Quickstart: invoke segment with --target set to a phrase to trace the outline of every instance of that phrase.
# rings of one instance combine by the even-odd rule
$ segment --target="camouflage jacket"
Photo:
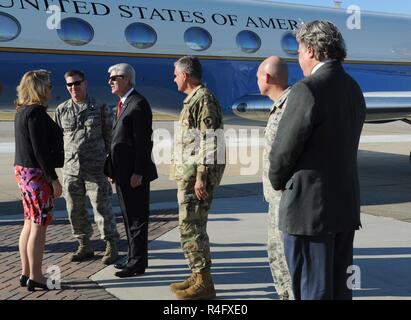
[[[200,179],[214,185],[218,185],[222,177],[225,167],[225,147],[223,127],[222,112],[219,104],[214,95],[204,86],[200,85],[190,94],[185,98],[179,120],[178,125],[175,129],[173,156],[170,175],[170,179],[188,181],[194,178]]]
[[[272,186],[269,180],[268,176],[269,166],[270,166],[269,159],[269,155],[277,133],[279,123],[281,119],[282,115],[287,103],[287,99],[291,88],[289,86],[283,93],[271,108],[269,117],[265,131],[265,144],[263,154],[263,173],[262,178],[265,201],[270,202],[277,198],[281,197],[281,191],[275,191]]]
[[[104,163],[110,147],[113,118],[112,114],[105,104],[97,104],[93,98],[84,103],[76,104],[70,99],[64,102],[57,107],[55,114],[55,122],[62,128],[64,137],[64,151],[65,159],[62,173],[75,176],[85,173],[91,175],[99,175],[103,174]]]

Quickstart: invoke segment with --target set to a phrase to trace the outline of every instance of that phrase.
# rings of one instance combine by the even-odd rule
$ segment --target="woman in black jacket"
[[[46,112],[48,103],[51,98],[51,87],[49,72],[44,70],[28,71],[22,78],[17,90],[15,129],[15,160],[14,165],[17,184],[21,191],[24,210],[24,226],[19,239],[19,248],[22,266],[22,274],[20,278],[20,286],[27,286],[29,291],[33,291],[37,288],[48,290],[45,277],[42,272],[42,263],[47,227],[52,221],[53,198],[61,196],[62,188],[54,168],[61,166],[64,155],[63,150],[63,137],[59,127],[54,122]]]

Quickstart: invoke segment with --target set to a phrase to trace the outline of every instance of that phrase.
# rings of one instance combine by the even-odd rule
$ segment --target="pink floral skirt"
[[[16,165],[15,168],[15,174],[16,180],[22,195],[22,199],[24,210],[24,218],[33,221],[33,223],[48,226],[52,220],[52,210],[54,207],[52,188],[45,178],[42,170],[38,168],[28,168]]]

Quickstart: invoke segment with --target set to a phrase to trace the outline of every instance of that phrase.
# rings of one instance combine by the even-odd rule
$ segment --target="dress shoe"
[[[128,263],[128,261],[124,261],[126,262],[114,264],[114,268],[121,270],[125,268],[126,268],[126,267]]]
[[[27,286],[27,282],[29,279],[29,277],[24,275],[21,275],[19,279],[20,285],[21,287],[25,287]]]
[[[47,285],[45,284],[39,283],[33,280],[29,279],[28,278],[27,285],[27,290],[30,291],[35,291],[36,288],[43,289],[41,290],[49,291],[49,289]]]
[[[138,269],[125,267],[124,269],[115,273],[115,276],[122,278],[136,276],[141,275],[145,273],[145,269]]]

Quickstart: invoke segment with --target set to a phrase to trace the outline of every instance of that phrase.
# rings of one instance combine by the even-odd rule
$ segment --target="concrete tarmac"
[[[208,231],[211,246],[212,270],[218,300],[267,300],[278,299],[271,277],[266,250],[267,235],[266,226],[267,206],[260,195],[249,197],[217,199],[213,204],[209,218]],[[362,214],[363,229],[356,233],[355,242],[353,282],[356,288],[353,292],[354,299],[411,299],[411,249],[409,245],[411,230],[411,224],[388,218]],[[178,227],[149,243],[149,266],[144,275],[136,277],[121,279],[114,276],[115,269],[110,265],[90,278],[103,287],[111,294],[122,300],[175,300],[174,296],[169,289],[169,283],[185,280],[190,273],[180,247]]]
[[[354,291],[354,299],[411,299],[411,213],[411,170],[409,157],[411,148],[411,126],[401,122],[383,124],[366,124],[363,131],[358,158],[360,178],[363,229],[356,233],[355,248],[355,264],[359,267],[360,287]],[[228,166],[212,208],[208,230],[210,236],[213,261],[213,274],[215,278],[218,299],[277,299],[268,266],[266,250],[266,216],[267,206],[262,197],[261,176],[261,164],[263,127],[251,127],[241,134],[242,126],[226,126],[226,130],[231,130],[238,135],[229,142]],[[149,268],[144,276],[125,279],[114,278],[114,267],[110,266],[91,277],[112,294],[121,299],[174,299],[167,287],[171,282],[185,278],[189,273],[179,245],[178,229],[175,228],[149,244]],[[0,122],[0,220],[21,219],[21,205],[12,170],[14,146],[13,123]],[[159,179],[153,183],[151,200],[153,208],[176,207],[175,182],[168,180],[168,164],[158,164]],[[154,128],[167,129],[172,136],[173,122],[155,122]],[[57,208],[62,219],[66,217],[64,199],[59,199]],[[170,141],[166,136],[161,142],[169,146]],[[118,201],[113,196],[113,205],[117,211]],[[163,155],[157,152],[155,160]]]

